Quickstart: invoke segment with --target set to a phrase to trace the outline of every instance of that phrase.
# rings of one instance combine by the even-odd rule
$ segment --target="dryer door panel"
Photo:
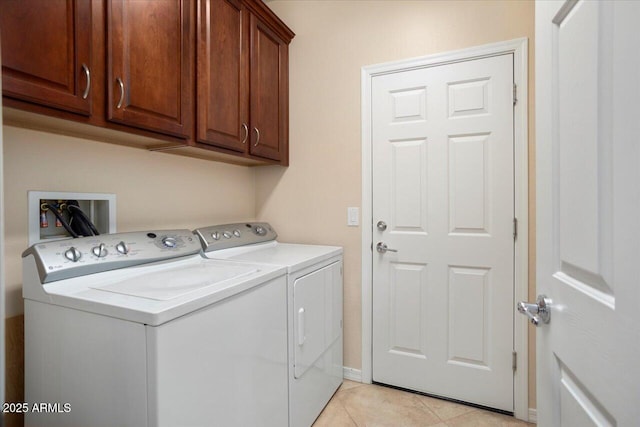
[[[323,362],[321,357],[341,335],[341,303],[342,299],[341,288],[341,262],[336,262],[299,278],[295,280],[293,293],[294,303],[293,319],[294,323],[294,375],[296,379],[301,378],[312,366],[323,370],[331,367],[320,366]]]

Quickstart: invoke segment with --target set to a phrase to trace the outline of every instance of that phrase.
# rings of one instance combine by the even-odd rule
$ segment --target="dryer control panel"
[[[259,222],[257,223],[237,223],[217,225],[196,229],[194,232],[198,237],[202,243],[203,251],[207,252],[252,244],[261,243],[277,239],[277,234],[273,228],[267,222]]]
[[[41,283],[44,283],[142,264],[197,254],[201,249],[200,243],[190,230],[165,230],[107,234],[95,236],[38,243],[32,246],[23,253],[23,258],[32,255],[35,259]]]

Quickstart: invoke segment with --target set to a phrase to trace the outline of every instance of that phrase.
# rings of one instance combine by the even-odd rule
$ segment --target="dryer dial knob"
[[[123,254],[128,254],[130,249],[129,248],[125,243],[124,241],[120,241],[117,245],[116,243],[116,249],[118,253]]]
[[[176,239],[172,237],[165,237],[162,239],[162,243],[165,247],[169,248],[173,248],[177,246],[177,244],[178,244]]]
[[[104,257],[108,254],[108,252],[104,243],[102,243],[98,246],[92,247],[92,251],[95,256],[99,258]]]
[[[64,257],[73,262],[75,262],[79,261],[81,257],[81,253],[77,248],[73,247],[65,251],[64,255]]]

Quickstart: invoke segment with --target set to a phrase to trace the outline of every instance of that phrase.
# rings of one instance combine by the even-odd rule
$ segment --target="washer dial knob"
[[[117,245],[116,243],[116,249],[118,253],[123,254],[128,254],[130,250],[128,246],[126,245],[124,241],[120,241]]]
[[[78,262],[81,257],[81,253],[77,248],[73,247],[72,247],[67,250],[64,253],[64,257],[73,262]]]
[[[228,231],[224,231],[223,234],[224,238],[228,239],[232,237],[232,234]]]
[[[236,229],[233,232],[233,234],[234,236],[239,238],[240,236],[241,238],[241,234],[240,230]]]
[[[217,231],[216,231],[211,234],[211,236],[215,241],[219,240],[221,236],[219,232]]]
[[[165,247],[169,248],[173,248],[176,247],[178,243],[175,237],[165,237],[162,239],[162,243]]]
[[[98,246],[92,247],[92,251],[95,256],[99,258],[104,257],[108,254],[108,252],[104,243],[102,243]]]
[[[256,226],[254,230],[254,231],[257,235],[262,236],[266,234],[267,232],[265,228],[261,226]]]

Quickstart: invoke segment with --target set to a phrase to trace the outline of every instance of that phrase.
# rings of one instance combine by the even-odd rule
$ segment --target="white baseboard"
[[[362,382],[362,374],[361,370],[356,369],[347,367],[343,367],[343,378],[349,380],[357,382]]]
[[[529,408],[528,415],[528,421],[531,423],[537,423],[537,409],[533,408]]]

